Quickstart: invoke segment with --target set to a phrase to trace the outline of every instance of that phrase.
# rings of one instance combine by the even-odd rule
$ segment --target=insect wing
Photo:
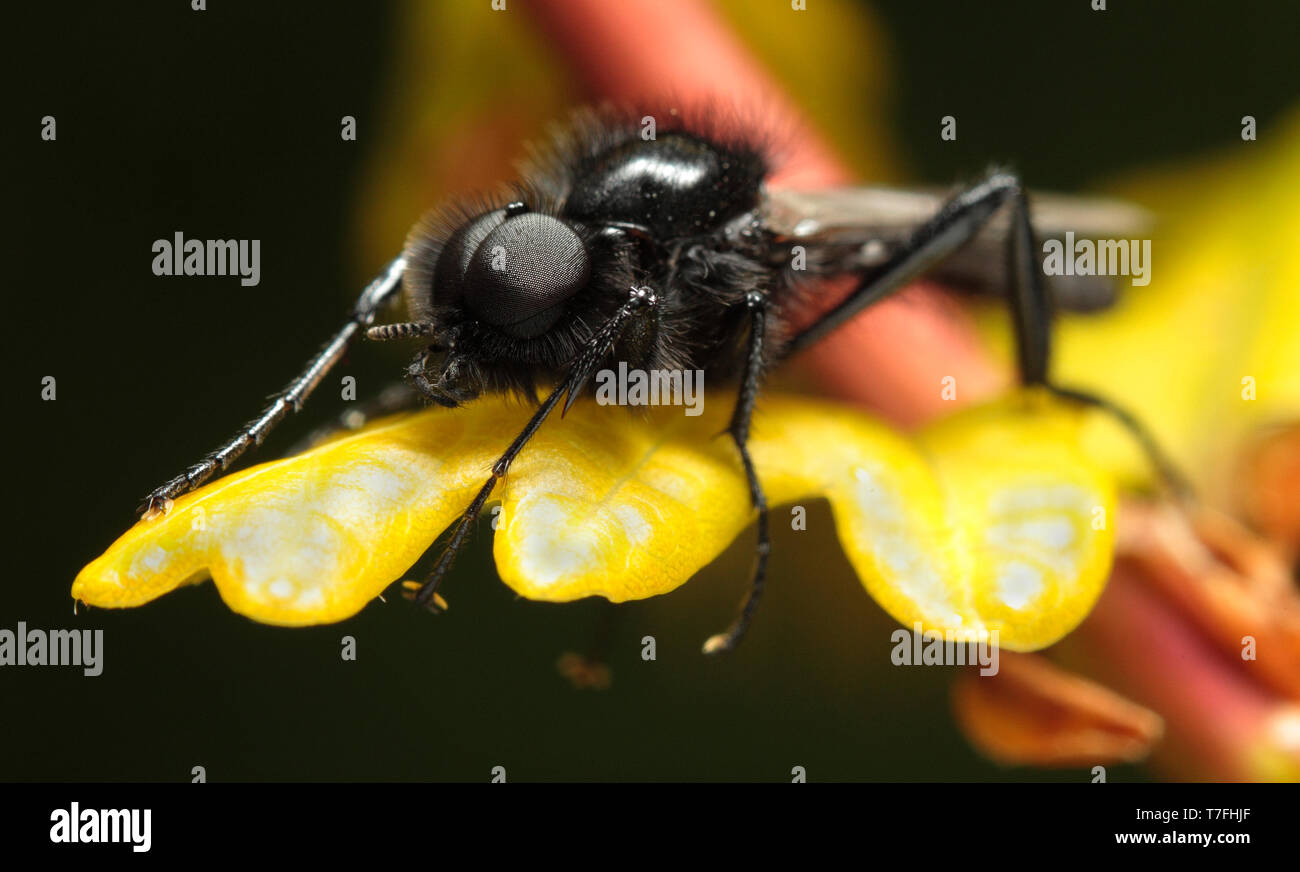
[[[808,191],[776,189],[767,191],[764,209],[765,225],[785,241],[843,246],[848,251],[846,269],[867,269],[885,260],[921,222],[935,214],[946,200],[945,192],[937,190],[909,190],[880,187],[842,187]],[[1145,238],[1154,222],[1149,214],[1136,205],[1118,200],[1032,192],[1029,205],[1038,241],[1053,239],[1067,241],[1067,233],[1080,240]],[[1010,214],[1000,214],[973,240],[930,273],[941,282],[973,293],[1002,295],[1008,284],[1005,253]],[[1058,309],[1088,312],[1109,307],[1116,298],[1116,279],[1110,276],[1048,276],[1048,282]]]

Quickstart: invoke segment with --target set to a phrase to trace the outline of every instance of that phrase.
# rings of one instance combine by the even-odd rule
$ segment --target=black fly
[[[621,363],[644,370],[703,370],[714,384],[727,378],[740,385],[728,432],[738,451],[758,518],[757,560],[749,593],[732,627],[705,643],[707,652],[731,649],[744,634],[763,590],[769,546],[766,500],[747,447],[751,416],[764,373],[776,362],[811,343],[927,271],[975,285],[991,274],[1010,297],[1021,381],[1113,412],[1138,436],[1167,482],[1179,483],[1176,474],[1134,419],[1101,398],[1056,386],[1049,380],[1050,299],[1037,258],[1036,234],[1131,226],[1140,216],[1120,205],[1049,201],[1031,224],[1027,194],[1016,175],[1000,170],[947,198],[868,190],[782,195],[763,186],[770,168],[765,150],[754,143],[669,116],[649,138],[638,116],[608,110],[581,113],[548,150],[535,155],[506,196],[433,211],[410,233],[404,252],[363,292],[348,321],[294,382],[232,440],[149,495],[143,507],[148,515],[167,511],[173,498],[193,489],[230,464],[303,402],[364,328],[369,339],[424,339],[407,373],[423,398],[447,406],[461,405],[486,392],[515,391],[537,402],[537,387],[550,388],[529,422],[499,457],[414,600],[437,610],[437,588],[497,483],[549,414],[564,400],[562,413],[589,387],[594,371]],[[857,277],[855,289],[805,328],[792,328],[803,287],[813,280],[842,275]],[[1108,281],[1053,287],[1059,302],[1087,309],[1105,301]],[[368,327],[401,286],[413,321]],[[802,245],[802,268],[792,268],[793,247]]]

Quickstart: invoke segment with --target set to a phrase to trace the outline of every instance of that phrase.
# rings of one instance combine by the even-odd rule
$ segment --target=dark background
[[[177,2],[59,4],[10,12],[4,97],[8,469],[0,627],[104,628],[106,672],[96,679],[65,668],[0,669],[0,780],[189,780],[192,765],[205,765],[210,780],[487,779],[493,765],[506,765],[512,779],[785,779],[797,763],[814,779],[966,780],[992,778],[1085,780],[1087,773],[1000,769],[976,756],[954,728],[947,700],[948,670],[889,667],[889,621],[863,593],[836,546],[824,505],[811,509],[808,533],[777,530],[770,592],[748,644],[721,662],[699,655],[699,642],[728,622],[741,589],[748,538],[679,592],[657,602],[627,606],[612,661],[615,685],[601,695],[570,690],[553,669],[558,653],[585,644],[596,612],[592,603],[558,606],[519,601],[493,575],[487,535],[480,535],[446,586],[453,611],[434,619],[392,596],[343,624],[294,631],[259,625],[227,611],[210,583],[178,591],[138,610],[71,612],[72,577],[130,524],[138,497],[222,439],[295,371],[338,321],[372,263],[358,263],[353,243],[359,175],[373,141],[340,142],[338,117],[370,118],[386,85],[386,54],[399,14],[383,3],[213,3],[202,15]],[[1295,98],[1296,3],[1113,2],[1107,14],[1086,14],[1087,2],[899,2],[876,4],[896,53],[892,132],[915,178],[944,184],[991,160],[1011,161],[1039,188],[1076,189],[1099,177],[1237,142],[1241,115],[1256,114],[1262,129]],[[179,229],[196,238],[261,238],[262,284],[242,289],[234,279],[154,278],[149,245]],[[396,353],[354,350],[341,373],[375,386],[403,363]],[[342,404],[327,390],[306,417],[272,439],[267,458]],[[946,149],[934,133],[938,116],[959,115],[962,150]],[[58,142],[40,142],[39,119],[58,116]],[[641,663],[639,639],[657,636],[659,660]],[[342,635],[358,638],[359,661],[339,660]],[[58,378],[58,401],[40,401],[44,375]],[[1112,769],[1111,780],[1146,777],[1142,768]]]

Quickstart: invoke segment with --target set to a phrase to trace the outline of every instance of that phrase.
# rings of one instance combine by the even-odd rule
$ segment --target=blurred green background
[[[186,2],[87,3],[12,10],[6,103],[10,436],[5,578],[0,585],[0,627],[104,628],[106,655],[101,678],[62,668],[0,668],[7,737],[0,745],[0,779],[184,780],[201,764],[211,780],[485,779],[500,764],[513,780],[783,780],[800,764],[813,780],[1084,780],[1088,773],[999,768],[975,755],[953,725],[947,698],[950,670],[890,667],[890,621],[865,595],[838,549],[825,506],[811,507],[807,532],[791,532],[778,511],[769,593],[748,643],[724,661],[703,658],[698,645],[730,620],[749,564],[749,536],[673,596],[621,608],[608,692],[574,692],[555,672],[556,657],[586,644],[594,629],[595,603],[557,606],[520,601],[495,579],[486,524],[446,585],[451,613],[434,619],[393,596],[340,625],[290,631],[255,624],[226,610],[211,584],[181,590],[138,610],[73,612],[68,590],[74,574],[131,523],[138,497],[228,435],[318,347],[379,261],[360,251],[362,179],[374,154],[401,9],[384,4],[220,3],[195,14]],[[1035,187],[1078,191],[1101,179],[1239,142],[1239,117],[1254,113],[1262,130],[1296,99],[1294,50],[1300,7],[1286,2],[1199,6],[1173,2],[1116,3],[1094,15],[1085,1],[936,3],[873,2],[889,50],[885,129],[909,178],[944,185],[996,161],[1012,162]],[[230,278],[154,278],[149,244],[180,229],[190,237],[262,239],[262,283],[246,289]],[[358,348],[337,375],[355,375],[364,394],[396,375],[405,359],[394,349]],[[275,435],[259,458],[269,458],[344,405],[327,385],[305,416]],[[939,142],[938,118],[958,115],[959,143]],[[359,142],[339,141],[339,117],[358,117]],[[57,116],[58,142],[39,141],[39,118]],[[58,378],[58,401],[40,401],[41,377]],[[640,661],[640,638],[657,637],[658,661]],[[359,660],[340,660],[341,636],[357,638]],[[1141,767],[1111,769],[1111,781],[1146,777]]]

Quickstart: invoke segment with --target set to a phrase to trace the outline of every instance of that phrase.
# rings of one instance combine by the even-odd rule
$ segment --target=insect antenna
[[[379,325],[369,328],[366,333],[366,338],[375,341],[401,340],[426,336],[431,334],[436,327],[432,321],[417,321]]]

